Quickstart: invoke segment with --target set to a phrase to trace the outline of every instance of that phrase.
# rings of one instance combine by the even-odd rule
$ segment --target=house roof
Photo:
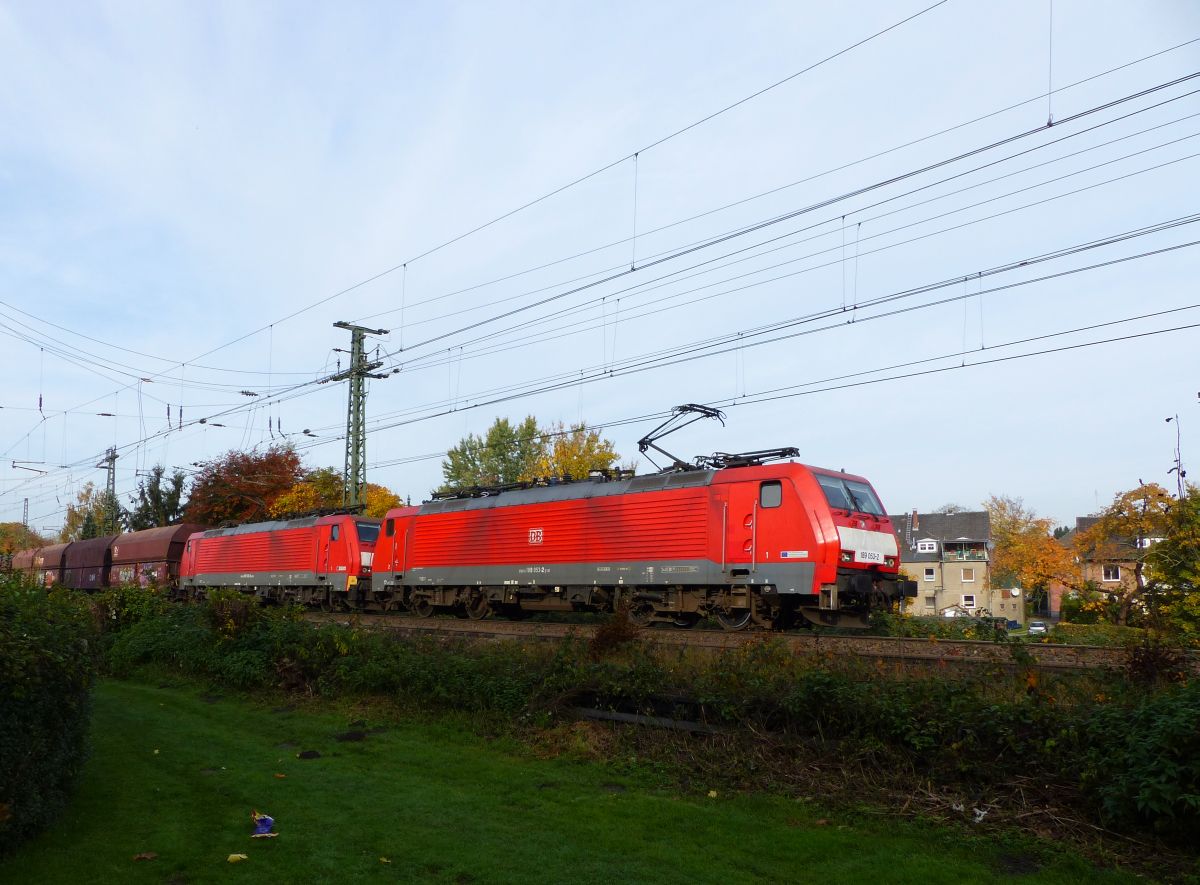
[[[903,516],[893,516],[892,520],[901,556],[902,562],[936,562],[941,560],[943,545],[948,542],[967,541],[978,543],[990,543],[990,520],[987,511],[970,511],[950,514],[939,513],[917,514],[914,522],[911,512]],[[932,553],[917,551],[917,542],[926,539],[938,540],[940,549]]]

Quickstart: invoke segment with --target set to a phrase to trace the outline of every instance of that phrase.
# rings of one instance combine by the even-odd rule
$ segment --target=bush
[[[870,617],[870,633],[874,635],[959,640],[1006,641],[1007,633],[1003,627],[997,627],[994,619],[970,617],[944,617],[899,615],[875,610]]]
[[[1139,628],[1129,627],[1100,622],[1092,624],[1060,623],[1041,641],[1073,645],[1125,646],[1141,641],[1146,635],[1146,630]]]
[[[1082,730],[1085,748],[1079,778],[1098,805],[1104,820],[1115,826],[1147,826],[1165,836],[1192,839],[1200,817],[1200,682],[1195,682],[1145,696],[1130,710],[1115,705],[1097,708]]]
[[[53,821],[66,805],[71,788],[87,757],[95,623],[87,601],[60,589],[50,594],[15,577],[0,578],[0,854]]]

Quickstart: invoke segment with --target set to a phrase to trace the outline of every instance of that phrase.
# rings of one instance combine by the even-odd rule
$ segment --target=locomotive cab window
[[[331,528],[331,540],[335,541],[339,539],[339,530],[340,526],[334,524]]]
[[[782,500],[782,483],[779,481],[766,481],[761,484],[760,489],[760,506],[765,509],[768,508],[775,508],[781,506]]]
[[[394,519],[388,518],[385,522],[385,535],[388,537],[393,537],[395,532]]]

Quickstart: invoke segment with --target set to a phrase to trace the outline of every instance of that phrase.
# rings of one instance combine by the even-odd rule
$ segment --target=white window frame
[[[1119,582],[1121,579],[1121,569],[1119,564],[1104,564],[1102,567],[1102,581],[1107,582]],[[1111,577],[1109,575],[1110,570],[1115,570],[1115,576]]]
[[[970,568],[963,568],[961,571],[961,579],[962,583],[975,583],[975,571],[974,566]],[[969,578],[967,577],[968,573],[971,574]]]
[[[975,594],[963,594],[961,598],[963,607],[969,609],[973,609],[976,607],[975,600],[976,599]]]
[[[936,553],[938,549],[938,542],[933,540],[920,540],[917,544],[917,551],[920,553]]]
[[[924,598],[924,607],[927,609],[936,609],[937,606],[936,595],[926,595]]]
[[[935,580],[936,576],[936,570],[932,567],[925,567],[923,575],[923,580],[931,582]]]

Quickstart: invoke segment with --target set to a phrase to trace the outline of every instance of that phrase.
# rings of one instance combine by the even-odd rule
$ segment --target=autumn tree
[[[110,525],[116,525],[115,531],[120,532],[124,516],[118,502],[109,495],[107,490],[99,489],[92,483],[88,481],[77,494],[75,503],[68,504],[63,527],[60,531],[58,539],[60,543],[87,539],[107,534]]]
[[[364,491],[364,500],[365,506],[364,515],[375,518],[383,518],[390,509],[403,506],[403,502],[400,496],[384,486],[368,483]]]
[[[20,522],[6,522],[0,524],[0,555],[7,556],[19,551],[45,546],[51,542]]]
[[[270,507],[270,514],[275,517],[324,509],[335,509],[343,506],[344,477],[341,472],[330,466],[307,471],[302,479],[277,498]],[[400,506],[400,496],[385,487],[367,482],[364,491],[364,516],[383,517],[389,509]]]
[[[442,464],[445,489],[457,489],[483,485],[505,485],[534,478],[544,445],[541,433],[534,416],[528,416],[515,426],[506,418],[497,418],[483,437],[470,433],[448,452]]]
[[[1154,542],[1166,537],[1169,530],[1171,509],[1175,502],[1167,490],[1154,482],[1116,495],[1114,500],[1100,515],[1096,522],[1076,537],[1075,545],[1080,558],[1093,561],[1113,561],[1133,564],[1134,578],[1133,582],[1124,582],[1110,593],[1117,604],[1117,624],[1126,625],[1134,605],[1146,605],[1149,586],[1146,566]]]
[[[175,524],[180,521],[186,508],[182,501],[186,477],[182,470],[174,470],[168,477],[164,465],[155,465],[139,483],[136,495],[129,500],[134,506],[127,512],[126,523],[129,530],[136,531]]]
[[[290,445],[273,445],[263,453],[231,451],[216,459],[201,464],[199,472],[193,480],[185,516],[188,521],[208,525],[217,525],[227,522],[250,522],[267,518],[275,501],[303,478],[304,473],[299,456]]]
[[[1070,586],[1078,585],[1075,565],[1071,553],[1053,538],[1053,520],[1039,517],[1018,498],[1003,496],[992,496],[983,504],[989,516],[990,528],[994,546],[992,560],[993,583],[1003,586],[1010,582],[1034,593],[1043,592],[1054,579]]]
[[[585,424],[572,425],[569,429],[560,422],[545,431],[542,449],[537,461],[537,475],[544,477],[568,477],[579,479],[587,477],[591,471],[609,469],[618,462],[619,457],[612,442],[603,438],[597,430],[587,428]]]
[[[1167,517],[1165,537],[1148,549],[1147,565],[1155,585],[1156,607],[1160,624],[1194,646],[1200,644],[1200,487],[1190,485],[1183,498],[1175,501]]]

